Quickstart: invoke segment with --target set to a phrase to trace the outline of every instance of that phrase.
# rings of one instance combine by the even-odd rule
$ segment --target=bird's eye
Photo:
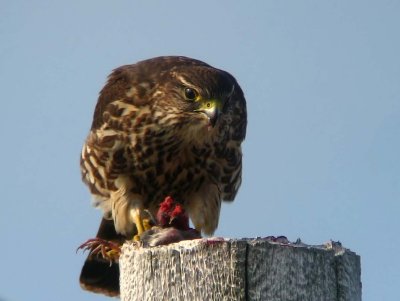
[[[187,100],[191,100],[192,101],[196,99],[198,95],[198,94],[195,89],[189,88],[185,88],[184,91],[185,96]]]

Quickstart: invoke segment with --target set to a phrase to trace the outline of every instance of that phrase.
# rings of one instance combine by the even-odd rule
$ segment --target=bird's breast
[[[212,156],[212,151],[211,144],[205,144],[201,146],[192,145],[187,143],[178,137],[167,133],[159,134],[148,129],[144,135],[137,136],[132,147],[133,165],[132,175],[136,190],[143,195],[147,195],[147,199],[159,202],[164,198],[169,195],[179,199],[190,193],[198,190],[207,178],[208,171],[207,167]]]

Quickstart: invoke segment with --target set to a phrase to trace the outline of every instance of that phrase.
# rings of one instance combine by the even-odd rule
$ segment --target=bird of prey
[[[180,203],[189,216],[196,230],[210,236],[217,228],[222,201],[233,201],[241,184],[242,162],[241,144],[245,137],[247,122],[246,102],[241,88],[233,76],[227,72],[213,67],[201,61],[181,56],[164,56],[150,59],[117,68],[112,72],[100,93],[94,113],[92,125],[82,150],[80,163],[83,181],[87,184],[94,199],[94,205],[103,210],[103,218],[97,234],[98,238],[120,243],[127,239],[139,238],[148,227],[145,222],[149,214],[156,216],[160,204],[168,195]],[[119,295],[119,269],[117,263],[102,262],[90,255],[85,263],[80,276],[81,286],[85,289],[110,295]]]

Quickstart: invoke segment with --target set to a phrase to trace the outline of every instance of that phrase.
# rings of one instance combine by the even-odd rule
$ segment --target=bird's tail
[[[89,255],[83,265],[80,276],[80,284],[83,289],[96,293],[100,293],[109,296],[117,296],[120,294],[119,279],[119,266],[118,262],[111,262],[102,258],[99,256],[93,256]],[[116,233],[113,221],[111,220],[107,220],[103,218],[100,225],[97,235],[98,238],[118,243],[122,243],[126,238],[123,236]]]

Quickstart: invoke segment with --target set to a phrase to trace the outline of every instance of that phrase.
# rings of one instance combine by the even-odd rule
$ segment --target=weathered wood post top
[[[361,277],[360,256],[342,247],[339,243],[331,242],[318,246],[309,246],[300,242],[292,243],[260,238],[254,239],[234,239],[208,238],[181,242],[164,246],[149,248],[139,248],[129,241],[123,246],[120,261],[121,274],[120,279],[122,301],[150,300],[258,300],[275,301],[279,300],[336,301],[361,301]]]

